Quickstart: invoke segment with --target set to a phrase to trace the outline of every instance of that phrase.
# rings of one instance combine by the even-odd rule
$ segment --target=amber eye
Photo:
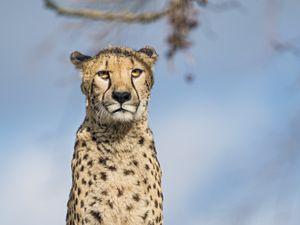
[[[109,74],[110,74],[109,71],[103,70],[102,71],[98,71],[97,74],[98,76],[104,80],[110,79],[108,78],[110,77]]]
[[[133,78],[137,78],[138,77],[142,74],[143,70],[139,69],[133,69],[131,73],[131,74]]]

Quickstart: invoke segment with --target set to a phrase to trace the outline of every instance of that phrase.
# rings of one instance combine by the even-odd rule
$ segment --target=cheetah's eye
[[[110,75],[110,72],[105,70],[100,70],[102,71],[98,71],[97,74],[98,76],[104,80],[105,80],[109,79]]]
[[[133,78],[137,78],[138,77],[142,74],[143,70],[136,68],[137,69],[133,69],[131,73],[131,74]]]

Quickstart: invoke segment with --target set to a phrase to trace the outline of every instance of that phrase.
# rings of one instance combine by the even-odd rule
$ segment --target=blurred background
[[[300,1],[294,0],[192,1],[176,1],[182,9],[164,14],[161,18],[143,23],[139,21],[127,22],[93,20],[82,17],[68,17],[55,13],[55,6],[77,9],[88,8],[95,10],[138,13],[159,12],[171,6],[173,2],[158,0],[56,0],[46,7],[43,0],[5,0],[0,3],[1,50],[0,101],[0,216],[2,225],[65,225],[66,204],[71,186],[71,171],[70,166],[75,138],[75,134],[85,115],[85,101],[80,89],[80,77],[69,61],[69,54],[74,50],[93,55],[107,45],[123,45],[138,49],[146,45],[154,46],[160,56],[155,69],[155,80],[150,107],[150,125],[154,133],[159,159],[163,170],[164,206],[164,225],[300,225],[300,32],[299,19]]]

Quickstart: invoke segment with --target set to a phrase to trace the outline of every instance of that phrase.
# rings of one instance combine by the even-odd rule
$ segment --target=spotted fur
[[[148,126],[147,113],[147,108],[153,81],[152,67],[156,60],[157,54],[152,48],[146,47],[138,51],[128,48],[113,47],[102,50],[94,57],[85,56],[78,52],[71,53],[71,62],[80,70],[82,79],[82,90],[86,97],[86,116],[84,121],[77,132],[72,163],[72,186],[68,202],[67,225],[163,225],[162,211],[163,197],[161,186],[161,172],[159,163],[157,159],[152,133]],[[113,91],[128,91],[131,95],[131,99],[122,105],[118,103],[111,97]],[[109,80],[103,80],[98,75],[101,70],[109,71]],[[141,76],[134,78],[131,74],[134,68],[142,70]],[[120,111],[120,107],[125,109]]]

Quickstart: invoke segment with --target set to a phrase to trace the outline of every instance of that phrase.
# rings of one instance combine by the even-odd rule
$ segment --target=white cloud
[[[200,224],[211,225],[264,225],[298,225],[300,217],[298,211],[299,213],[299,207],[293,207],[289,204],[282,207],[275,204],[266,204],[262,206],[258,204],[253,205],[253,209],[245,209],[245,211],[240,210],[232,211],[229,210],[220,212],[212,213],[208,215],[204,216],[202,215],[198,217],[192,219],[191,223],[187,223],[187,225],[202,225]]]
[[[49,151],[33,149],[26,149],[8,160],[10,162],[6,164],[5,174],[1,175],[3,181],[0,188],[0,201],[1,218],[2,224],[9,225],[21,224],[24,225],[54,225],[65,224],[66,203],[69,187],[69,180],[64,179],[69,171],[69,167],[61,166]]]
[[[197,192],[204,191],[208,184],[217,178],[216,172],[223,170],[224,162],[228,162],[228,157],[235,158],[242,164],[250,153],[251,148],[246,149],[245,146],[252,146],[254,136],[258,140],[257,136],[262,135],[268,130],[273,128],[267,126],[271,119],[270,112],[266,105],[262,104],[260,100],[253,96],[254,99],[247,99],[247,103],[244,103],[243,98],[231,105],[210,103],[198,104],[202,107],[197,106],[181,107],[190,109],[187,111],[178,111],[168,108],[172,115],[160,121],[158,126],[154,130],[159,157],[163,170],[163,179],[165,199],[165,212],[166,222],[180,224],[175,218],[183,218],[184,213],[189,214],[185,209],[187,205],[195,203],[195,199],[190,199],[190,192],[195,191],[195,187],[200,187]]]

